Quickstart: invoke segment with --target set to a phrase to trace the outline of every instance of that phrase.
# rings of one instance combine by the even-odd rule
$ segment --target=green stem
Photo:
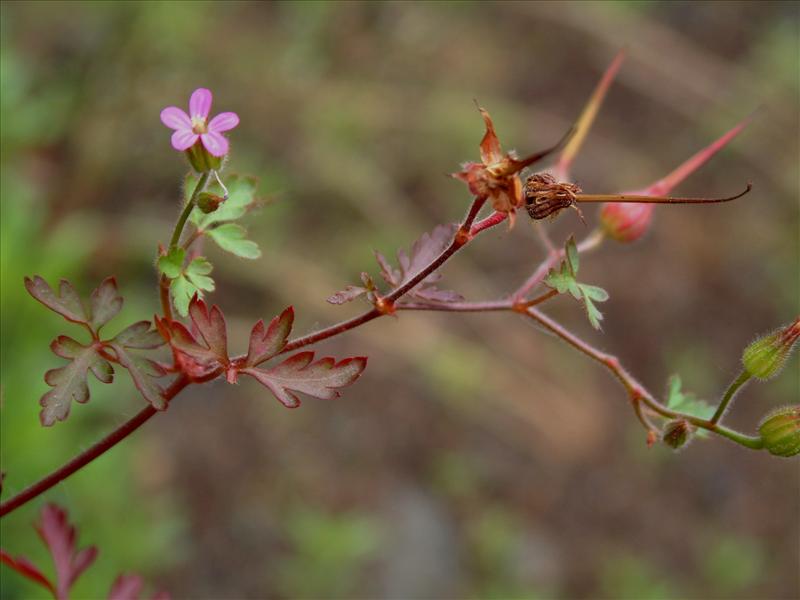
[[[195,205],[197,198],[205,187],[210,176],[210,172],[204,172],[201,176],[189,200],[185,206],[176,224],[170,243],[169,249],[172,250],[178,246],[183,229],[188,218]]]
[[[723,398],[714,414],[710,419],[710,423],[718,423],[731,400],[736,393],[752,376],[749,372],[743,370],[731,384],[726,391]]]

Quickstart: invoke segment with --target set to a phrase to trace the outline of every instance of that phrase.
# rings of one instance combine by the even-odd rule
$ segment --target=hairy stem
[[[210,172],[204,172],[198,181],[189,200],[186,204],[174,228],[169,247],[169,251],[178,247],[183,229],[196,203],[198,197],[205,187],[210,176]],[[162,311],[165,319],[172,320],[172,315],[169,288],[170,286],[170,280],[167,276],[162,274],[159,280],[159,294]]]
[[[5,516],[40,495],[85,466],[118,444],[160,411],[149,405],[132,418],[121,425],[105,437],[42,479],[0,505],[0,517]],[[172,383],[162,394],[165,400],[169,401],[173,398],[188,385],[189,381],[186,377],[181,376]]]
[[[721,402],[710,420],[711,423],[718,423],[730,402],[736,393],[752,376],[749,372],[743,370],[730,385],[726,391]]]

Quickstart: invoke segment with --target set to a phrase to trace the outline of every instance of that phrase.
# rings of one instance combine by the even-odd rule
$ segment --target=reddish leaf
[[[369,292],[365,287],[349,285],[343,290],[339,291],[327,298],[327,302],[336,305],[340,305],[351,301]]]
[[[280,352],[285,345],[293,325],[294,315],[293,307],[289,306],[278,316],[272,319],[266,331],[263,320],[259,320],[254,326],[251,332],[248,354],[245,360],[245,365],[249,367],[255,366],[271,358]]]
[[[151,330],[151,321],[140,321],[133,324],[115,336],[114,341],[128,348],[143,349],[153,349],[161,346],[165,343],[164,339],[158,331],[154,329]]]
[[[69,321],[77,323],[88,324],[90,318],[77,293],[69,281],[62,279],[59,286],[58,295],[41,276],[34,276],[33,279],[25,277],[25,286],[28,292],[37,300]]]
[[[85,346],[66,336],[60,336],[50,344],[52,350],[57,356],[71,360],[66,366],[46,371],[44,378],[46,383],[54,388],[41,397],[40,404],[43,408],[40,414],[40,420],[43,426],[50,426],[57,420],[65,420],[68,416],[72,400],[81,403],[87,402],[90,397],[86,374],[90,371],[103,383],[112,383],[114,371],[110,363],[99,355],[95,346]]]
[[[97,555],[97,548],[93,546],[76,551],[76,529],[68,523],[66,511],[53,504],[48,504],[43,508],[40,520],[36,527],[37,531],[50,550],[56,568],[57,578],[57,586],[56,597],[60,600],[68,598],[69,591],[75,581],[94,561]]]
[[[208,375],[220,366],[216,354],[199,344],[192,334],[182,323],[175,321],[169,321],[155,316],[156,326],[161,334],[171,346],[175,363],[179,370],[193,379],[198,379]]]
[[[196,295],[192,298],[189,307],[189,315],[195,327],[200,334],[209,349],[222,364],[228,364],[226,323],[223,315],[218,306],[214,305],[209,310],[205,302]]]
[[[0,548],[0,561],[4,563],[22,575],[44,587],[56,597],[56,591],[55,587],[45,575],[33,564],[25,556],[20,556],[15,558]]]
[[[269,389],[282,404],[291,409],[299,406],[301,400],[292,392],[300,392],[321,399],[332,399],[339,396],[337,389],[351,384],[360,376],[367,364],[367,357],[354,357],[345,359],[337,363],[334,358],[328,356],[313,363],[314,352],[300,352],[269,370],[246,368],[240,372],[252,376]]]
[[[440,255],[451,242],[458,226],[456,224],[438,225],[432,232],[423,234],[413,245],[409,255],[402,249],[397,252],[397,258],[401,270],[394,269],[380,252],[375,253],[383,279],[393,288],[399,287],[411,279]],[[430,286],[441,279],[441,274],[435,271],[429,275],[409,292],[409,296],[415,296],[423,300],[434,300],[440,302],[460,301],[464,298],[455,292],[443,290]]]
[[[120,312],[123,304],[123,299],[118,293],[116,281],[114,277],[108,277],[94,290],[90,296],[90,308],[91,318],[90,325],[95,331],[99,331],[103,325],[104,325]]]

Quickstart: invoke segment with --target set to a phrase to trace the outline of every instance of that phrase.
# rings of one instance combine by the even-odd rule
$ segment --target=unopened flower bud
[[[608,202],[602,205],[600,212],[600,218],[601,226],[608,236],[619,242],[626,243],[633,242],[639,239],[647,232],[652,221],[652,216],[655,204],[638,203]]]
[[[754,341],[743,351],[742,360],[745,370],[753,376],[763,380],[769,379],[779,373],[800,335],[800,316],[793,323]]]
[[[203,213],[209,214],[217,210],[221,203],[225,201],[225,198],[209,192],[203,192],[198,195],[197,205]]]
[[[768,415],[759,426],[759,431],[765,448],[773,455],[784,457],[790,457],[800,453],[800,405],[780,408]]]
[[[692,426],[686,419],[676,419],[666,424],[663,431],[662,437],[662,441],[667,445],[674,449],[678,449],[684,446],[690,438],[692,431]]]

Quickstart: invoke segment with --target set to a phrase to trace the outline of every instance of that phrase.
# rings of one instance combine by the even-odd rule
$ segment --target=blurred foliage
[[[154,259],[178,210],[186,164],[172,149],[157,114],[201,85],[215,91],[215,109],[237,111],[243,124],[232,133],[231,171],[256,175],[269,204],[248,218],[248,232],[264,252],[260,261],[238,261],[208,243],[218,289],[211,297],[225,308],[233,344],[243,344],[252,322],[295,304],[298,333],[345,318],[359,308],[329,307],[323,299],[374,266],[371,249],[390,255],[436,224],[459,219],[467,202],[464,187],[443,175],[476,158],[482,126],[471,99],[490,109],[501,139],[522,152],[546,147],[568,128],[615,51],[627,44],[630,54],[574,167],[579,184],[592,193],[636,188],[658,178],[761,104],[766,108],[740,138],[677,191],[721,195],[752,178],[754,192],[727,206],[658,210],[654,232],[633,248],[611,246],[582,261],[582,275],[610,291],[601,339],[574,303],[555,300],[545,310],[614,354],[655,391],[665,394],[668,375],[679,372],[686,388],[713,402],[735,373],[742,348],[758,334],[790,320],[798,308],[798,100],[800,100],[797,3],[371,3],[7,2],[0,4],[0,244],[2,468],[10,495],[91,443],[143,406],[123,376],[112,386],[93,385],[91,403],[75,407],[69,421],[43,430],[36,419],[44,371],[60,363],[47,346],[67,325],[26,296],[22,276],[69,277],[84,294],[113,272],[127,301],[119,325],[156,312]],[[135,436],[45,496],[66,506],[86,542],[100,547],[98,564],[79,583],[75,597],[103,597],[118,571],[139,571],[178,597],[475,597],[740,598],[797,596],[799,500],[797,465],[734,447],[721,440],[698,441],[679,454],[646,446],[617,384],[563,345],[506,315],[414,315],[381,320],[324,346],[331,354],[366,353],[372,358],[365,376],[339,400],[286,411],[253,384],[193,389]],[[500,297],[528,275],[543,254],[522,220],[514,231],[499,230],[446,266],[445,283],[471,299]],[[763,413],[800,397],[796,357],[779,379],[745,389],[733,409],[734,424],[751,431]],[[43,499],[1,521],[3,547],[47,562],[29,526]],[[2,598],[40,597],[37,590],[3,570]],[[547,224],[557,242],[586,231],[572,214]]]

